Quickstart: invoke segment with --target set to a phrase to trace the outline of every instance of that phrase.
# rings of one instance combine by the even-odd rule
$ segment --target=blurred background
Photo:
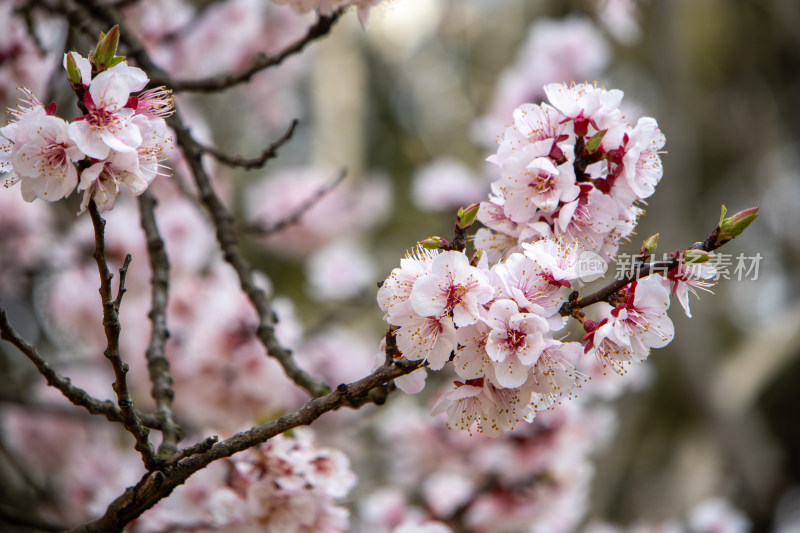
[[[297,324],[283,335],[320,368],[337,365],[324,358],[356,348],[365,354],[351,372],[333,369],[331,379],[355,379],[368,371],[384,327],[375,300],[375,283],[386,277],[405,251],[429,235],[451,236],[456,208],[484,198],[495,175],[486,160],[517,104],[542,101],[545,83],[588,81],[625,91],[623,106],[632,123],[640,116],[654,116],[667,139],[663,179],[648,203],[634,238],[622,250],[637,253],[641,239],[660,232],[659,251],[673,251],[705,238],[717,221],[722,203],[732,212],[758,205],[762,214],[746,233],[722,250],[733,258],[729,277],[693,303],[691,320],[674,305],[675,341],[653,353],[630,390],[613,401],[616,431],[592,455],[595,469],[583,522],[662,523],[684,517],[695,504],[716,495],[727,499],[750,519],[754,531],[800,532],[800,315],[798,269],[800,255],[800,35],[800,4],[794,0],[389,0],[373,9],[364,27],[353,12],[341,18],[329,36],[244,86],[217,94],[176,93],[176,102],[196,137],[231,154],[255,154],[282,135],[294,118],[300,121],[291,140],[265,169],[244,172],[206,160],[224,197],[240,219],[247,253]],[[278,50],[301,34],[314,17],[300,17],[287,8],[248,2],[141,1],[124,3],[126,21],[159,64],[179,80],[202,77],[242,66],[259,50]],[[48,348],[64,366],[78,372],[91,358],[76,362],[59,355],[64,331],[77,323],[53,317],[76,303],[57,278],[68,277],[64,265],[80,265],[73,251],[86,248],[85,230],[75,229],[78,199],[51,205],[19,205],[16,189],[0,191],[0,300],[24,334]],[[2,15],[15,30],[0,38],[0,100],[15,106],[16,86],[25,85],[76,114],[59,61],[64,49],[89,50],[87,37],[34,9],[40,51],[26,36],[24,3],[6,2]],[[18,353],[5,344],[0,347],[0,415],[4,415],[0,477],[8,501],[26,501],[15,466],[15,417],[43,404],[18,400],[32,396],[38,379]],[[191,197],[191,185],[177,157],[174,179],[155,184],[163,198]],[[198,237],[179,250],[178,270],[202,271],[209,263],[191,259],[191,251],[214,246]],[[314,206],[298,224],[266,238],[258,236],[312,198]],[[734,270],[739,254],[756,259],[757,272],[738,280]],[[340,348],[311,349],[315,336],[331,338],[331,330],[343,335]],[[187,230],[178,219],[175,232],[208,229],[200,219]],[[265,414],[255,407],[248,412],[253,420]],[[94,298],[94,280],[87,276],[88,293]],[[192,288],[183,303],[194,306]],[[215,426],[197,418],[196,428]]]

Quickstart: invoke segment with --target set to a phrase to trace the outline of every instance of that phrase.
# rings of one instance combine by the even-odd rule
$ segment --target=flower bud
[[[642,251],[646,251],[650,254],[653,254],[656,250],[657,245],[660,234],[656,233],[644,241],[642,247]]]
[[[101,37],[94,54],[94,62],[97,67],[103,66],[109,68],[113,65],[116,58],[116,52],[119,40],[119,26],[116,25],[109,30],[108,34],[103,34],[101,31]]]
[[[604,137],[608,130],[605,129],[598,132],[593,136],[590,139],[586,144],[585,148],[588,153],[592,153],[596,151],[600,146]]]
[[[464,230],[472,226],[475,221],[480,208],[480,203],[474,203],[466,207],[459,209],[457,218],[456,227],[460,230]]]
[[[418,242],[423,248],[430,250],[450,250],[451,246],[450,242],[445,239],[438,236],[433,236]]]
[[[683,264],[696,264],[705,262],[713,258],[713,254],[704,250],[694,249],[686,249],[683,254]]]
[[[759,209],[756,207],[752,207],[739,212],[730,217],[722,219],[719,225],[719,229],[715,245],[719,246],[738,236],[757,218]],[[723,218],[725,214],[725,209],[723,205]]]
[[[66,68],[69,80],[72,85],[80,86],[82,82],[82,76],[80,71],[71,53],[66,53]]]

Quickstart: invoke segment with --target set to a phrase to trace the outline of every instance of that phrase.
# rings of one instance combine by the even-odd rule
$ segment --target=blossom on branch
[[[7,186],[20,182],[22,195],[27,202],[39,198],[52,202],[68,196],[77,188],[84,193],[82,211],[93,198],[101,211],[111,209],[123,185],[135,195],[142,194],[157,175],[163,174],[161,164],[172,141],[164,118],[172,114],[173,104],[170,92],[162,87],[135,94],[143,89],[149,81],[145,72],[122,61],[109,68],[96,72],[105,66],[96,64],[74,52],[65,55],[64,63],[85,114],[68,123],[55,115],[55,104],[46,108],[28,89],[22,89],[25,96],[16,110],[12,110],[12,122],[0,129],[1,138],[0,171],[11,172]]]

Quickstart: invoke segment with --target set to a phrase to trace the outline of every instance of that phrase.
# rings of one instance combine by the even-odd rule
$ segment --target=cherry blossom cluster
[[[130,66],[112,51],[104,62],[95,55],[85,58],[73,51],[65,55],[64,63],[83,114],[69,122],[55,115],[55,103],[46,107],[28,89],[22,89],[24,95],[18,107],[11,111],[12,121],[0,130],[0,171],[11,172],[5,186],[20,183],[23,198],[30,202],[37,198],[52,202],[67,197],[76,189],[83,191],[82,210],[94,199],[99,211],[109,211],[124,187],[136,196],[145,191],[156,176],[164,173],[161,164],[172,141],[165,120],[173,111],[171,92],[162,87],[143,91],[149,80],[143,70]]]
[[[591,320],[573,303],[579,294],[569,292],[601,276],[623,240],[631,234],[641,210],[636,203],[651,195],[662,174],[659,152],[665,141],[654,119],[642,117],[634,127],[626,123],[619,108],[623,92],[589,85],[552,84],[544,87],[551,104],[524,104],[513,113],[515,121],[500,138],[498,152],[489,158],[501,171],[488,201],[458,211],[457,237],[477,218],[490,228],[479,229],[475,238],[476,254],[469,258],[463,245],[453,244],[437,236],[424,240],[382,284],[377,297],[396,343],[394,357],[424,362],[430,370],[441,370],[450,361],[458,378],[433,409],[434,414],[446,411],[450,428],[482,431],[491,437],[510,431],[523,419],[528,420],[569,396],[589,376],[610,371],[624,375],[630,363],[646,360],[651,349],[666,346],[674,337],[674,326],[667,314],[671,294],[675,294],[689,317],[688,295],[710,288],[714,269],[708,265],[709,251],[695,248],[672,254],[661,270],[646,270],[593,301],[596,313]],[[724,210],[709,250],[723,244],[758,216],[755,207],[726,219]],[[418,392],[424,385],[424,368],[396,382],[406,392]],[[586,334],[581,341],[565,341],[568,317],[577,318]],[[643,266],[655,251],[657,235],[644,242],[638,261]]]
[[[300,429],[292,436],[278,435],[257,449],[253,449],[231,459],[232,471],[226,486],[212,493],[209,504],[214,521],[225,531],[240,531],[249,526],[266,533],[334,533],[346,530],[349,522],[347,509],[335,503],[347,495],[356,483],[356,476],[351,472],[348,457],[338,450],[317,447],[310,431]]]
[[[489,200],[483,203],[478,218],[488,229],[481,229],[476,236],[476,247],[487,250],[494,259],[518,250],[521,243],[549,237],[567,241],[578,241],[584,249],[598,254],[606,260],[613,259],[622,240],[630,236],[642,211],[636,203],[652,195],[662,175],[662,164],[658,153],[666,141],[655,120],[648,117],[640,118],[634,127],[628,124],[621,111],[622,91],[604,89],[591,84],[568,85],[562,83],[546,85],[544,90],[550,104],[523,104],[513,112],[514,123],[506,128],[500,139],[497,153],[488,159],[500,169],[500,178],[493,183]]]
[[[473,266],[465,253],[457,251],[432,251],[420,249],[406,257],[382,285],[378,293],[379,306],[386,312],[385,318],[393,327],[398,350],[407,360],[426,360],[430,369],[439,371],[452,358],[453,368],[460,379],[435,408],[434,413],[447,411],[450,427],[457,429],[471,429],[475,424],[480,431],[493,436],[509,431],[524,417],[532,418],[536,410],[549,407],[574,388],[581,376],[575,368],[583,349],[579,342],[561,342],[558,333],[567,323],[558,311],[566,299],[565,286],[580,276],[579,247],[566,247],[551,238],[526,245],[525,253],[515,253],[490,267],[485,257]]]

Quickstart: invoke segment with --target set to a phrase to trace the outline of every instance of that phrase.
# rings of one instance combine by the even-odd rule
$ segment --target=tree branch
[[[616,292],[638,279],[646,276],[653,272],[665,273],[679,264],[680,260],[677,256],[670,260],[653,263],[638,264],[636,269],[627,276],[616,280],[595,292],[581,299],[575,290],[570,296],[568,301],[561,306],[560,311],[561,316],[569,316],[575,311],[603,301],[608,301]],[[720,230],[717,226],[704,241],[695,243],[686,249],[700,250],[707,252],[711,252],[722,246],[724,242],[718,243],[717,239]]]
[[[148,362],[148,370],[152,385],[151,394],[156,404],[156,415],[161,423],[163,436],[157,452],[159,458],[165,459],[177,451],[177,444],[183,437],[183,430],[176,421],[172,409],[174,394],[169,362],[165,354],[165,347],[169,334],[166,321],[166,310],[168,302],[169,278],[169,261],[156,222],[154,212],[156,202],[151,193],[147,191],[139,197],[141,224],[146,236],[149,261],[152,273],[151,284],[151,309],[149,315],[152,325],[150,340],[145,355]]]
[[[220,91],[248,81],[257,73],[268,68],[279,65],[290,56],[300,53],[310,43],[328,34],[345,10],[341,9],[327,16],[319,16],[317,20],[308,30],[305,35],[275,55],[259,54],[251,64],[240,72],[231,74],[227,73],[203,79],[193,80],[172,80],[162,72],[151,76],[151,81],[157,85],[168,85],[176,92],[186,91],[197,92],[211,92]]]
[[[191,475],[214,462],[263,443],[275,436],[296,427],[310,424],[325,413],[353,403],[358,403],[364,398],[368,397],[373,389],[384,387],[396,378],[414,371],[421,366],[422,361],[402,366],[384,365],[368,376],[353,383],[340,385],[337,389],[322,397],[310,399],[298,410],[262,425],[239,433],[213,445],[204,452],[186,458],[175,464],[168,464],[161,471],[149,472],[133,487],[126,489],[125,493],[111,503],[103,516],[92,522],[70,529],[69,533],[96,533],[121,530],[125,526],[185,482]]]
[[[110,400],[98,400],[79,387],[72,385],[71,380],[62,376],[47,363],[38,351],[35,346],[19,335],[10,323],[4,309],[0,308],[0,338],[12,344],[34,364],[39,372],[46,380],[48,385],[57,389],[74,405],[85,408],[88,412],[94,415],[101,415],[110,421],[124,423],[122,414],[118,407]],[[136,417],[148,428],[161,429],[161,423],[152,415],[136,412]]]
[[[118,398],[118,403],[124,426],[136,441],[135,448],[141,455],[146,468],[152,470],[158,467],[159,463],[156,459],[153,448],[148,439],[149,430],[143,426],[136,414],[127,384],[126,375],[129,369],[127,364],[121,358],[119,347],[119,338],[121,329],[116,302],[113,298],[111,282],[114,275],[109,271],[105,255],[104,230],[106,221],[100,216],[95,202],[91,199],[88,208],[93,223],[95,236],[95,248],[93,256],[97,264],[101,285],[99,290],[103,309],[103,322],[107,343],[107,347],[104,354],[111,364],[115,377],[112,387]],[[118,292],[120,296],[124,291],[122,278]]]
[[[198,144],[203,151],[211,155],[225,165],[239,167],[248,170],[260,168],[269,160],[277,157],[277,151],[280,147],[291,139],[299,122],[295,119],[285,133],[279,139],[263,150],[260,156],[253,158],[244,158],[240,156],[230,156],[212,147],[205,146]]]

